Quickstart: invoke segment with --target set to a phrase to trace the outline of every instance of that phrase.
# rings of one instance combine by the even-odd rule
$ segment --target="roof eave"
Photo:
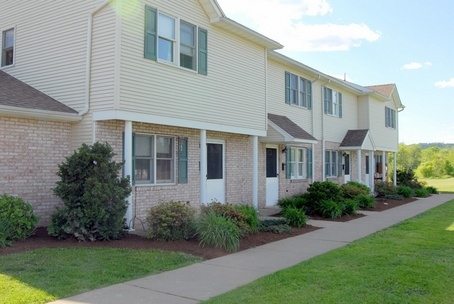
[[[68,113],[55,111],[41,110],[37,109],[16,107],[10,106],[0,105],[0,115],[4,116],[8,116],[22,118],[42,120],[50,121],[71,122],[73,123],[82,120],[82,117],[75,113]]]

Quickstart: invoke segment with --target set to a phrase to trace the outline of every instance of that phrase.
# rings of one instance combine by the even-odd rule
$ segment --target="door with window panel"
[[[224,158],[224,142],[220,141],[211,141],[207,143],[207,189],[206,193],[207,195],[205,202],[208,203],[215,201],[225,203],[225,178],[224,165],[225,167]]]

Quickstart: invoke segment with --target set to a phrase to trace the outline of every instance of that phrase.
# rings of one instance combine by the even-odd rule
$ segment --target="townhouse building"
[[[126,219],[132,229],[136,220],[145,218],[147,209],[162,201],[173,200],[184,201],[195,206],[213,201],[248,204],[261,208],[275,205],[278,199],[305,191],[313,181],[330,180],[340,184],[349,181],[360,181],[373,189],[374,180],[385,180],[389,153],[396,153],[398,148],[398,112],[403,109],[395,84],[365,87],[337,79],[280,54],[281,44],[228,18],[215,0],[61,1],[16,2],[1,0],[0,5],[1,58],[0,77],[0,192],[19,196],[31,203],[45,225],[58,202],[52,193],[59,164],[83,143],[106,142],[113,147],[117,161],[124,161],[124,176],[130,176],[133,187]]]

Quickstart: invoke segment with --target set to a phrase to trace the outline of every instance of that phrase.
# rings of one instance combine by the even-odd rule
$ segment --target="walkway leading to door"
[[[444,203],[454,198],[454,194],[439,194],[381,212],[368,212],[367,216],[347,222],[312,221],[308,224],[325,228],[312,232],[218,258],[191,265],[186,267],[92,291],[66,299],[56,301],[51,303],[58,304],[114,304],[127,303],[144,304],[152,303],[185,304],[197,303],[241,286],[276,271],[289,267],[316,256],[346,245],[375,232],[391,226]]]

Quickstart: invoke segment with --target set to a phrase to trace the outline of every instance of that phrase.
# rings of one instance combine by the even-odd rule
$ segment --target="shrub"
[[[8,246],[10,246],[12,243],[9,239],[11,227],[9,220],[5,219],[1,219],[0,224],[0,248]]]
[[[356,214],[359,207],[359,202],[354,199],[346,199],[342,204],[342,213],[345,214],[351,215]]]
[[[403,200],[404,197],[402,195],[398,194],[389,194],[387,196],[386,194],[383,198],[385,199],[394,200]]]
[[[342,209],[340,205],[340,204],[333,200],[323,200],[320,204],[319,209],[319,213],[322,217],[334,219],[340,217],[342,213]]]
[[[23,200],[23,199],[5,194],[0,197],[0,222],[3,223],[1,228],[3,237],[1,237],[0,235],[0,240],[3,238],[7,241],[15,241],[24,239],[30,236],[39,220],[39,217],[33,213],[33,209],[31,205]]]
[[[278,200],[278,201],[277,205],[283,209],[290,207],[303,208],[304,204],[304,195],[296,195],[294,196],[286,197]]]
[[[426,197],[430,196],[430,194],[428,190],[426,189],[428,188],[419,188],[421,189],[416,189],[415,192],[415,196],[418,197]]]
[[[384,197],[388,195],[393,195],[397,194],[397,187],[392,184],[393,183],[385,182],[376,182],[375,185],[375,192],[377,197]]]
[[[397,170],[397,181],[397,185],[406,186],[407,186],[414,189],[421,188],[421,186],[417,180],[414,170],[410,169],[407,169],[403,170]]]
[[[369,195],[370,193],[370,189],[365,185],[358,182],[354,182],[350,181],[350,182],[341,185],[342,196],[347,199],[354,199],[357,195],[362,194]]]
[[[260,231],[266,232],[277,233],[275,234],[290,233],[293,229],[287,224],[287,220],[282,218],[277,218],[275,219],[265,219],[260,221]]]
[[[355,201],[357,201],[359,208],[373,208],[375,205],[375,198],[370,195],[359,194],[355,199]]]
[[[160,204],[149,209],[146,221],[148,225],[147,233],[147,237],[155,239],[169,241],[187,239],[193,237],[195,233],[194,229],[194,218],[195,210],[185,203],[173,201],[161,203]]]
[[[293,227],[301,227],[305,225],[308,219],[303,209],[294,207],[288,207],[284,209],[283,208],[282,213],[283,217],[287,220],[288,224]]]
[[[208,213],[212,211],[216,214],[225,218],[236,225],[239,229],[241,236],[251,232],[248,222],[248,216],[245,215],[238,210],[238,205],[227,203],[213,202],[201,207],[201,211],[203,215],[203,213]]]
[[[211,210],[201,215],[196,224],[196,231],[201,247],[209,246],[210,247],[220,248],[228,252],[233,252],[238,251],[240,239],[240,231],[237,225],[226,218],[217,214],[212,210]]]
[[[318,182],[318,181],[311,184],[306,192],[303,196],[304,207],[307,214],[317,214],[321,215],[320,210],[322,201],[330,200],[336,202],[341,202],[343,199],[340,186],[330,181]]]
[[[428,194],[437,194],[439,193],[437,188],[436,188],[432,186],[429,186],[427,187],[424,188],[430,193]]]
[[[258,210],[252,206],[248,205],[235,205],[237,210],[246,217],[246,221],[249,226],[249,231],[254,233],[259,231],[259,229],[260,223]]]
[[[125,226],[124,217],[128,203],[126,199],[130,195],[131,189],[128,178],[122,178],[118,175],[121,171],[122,163],[118,163],[112,160],[115,154],[109,145],[98,142],[90,146],[84,144],[61,164],[57,174],[61,179],[53,190],[55,195],[63,201],[63,207],[57,208],[51,219],[51,223],[48,227],[48,233],[52,236],[63,238],[73,236],[82,241],[88,240],[92,241],[101,240],[120,239],[123,235],[123,230]]]
[[[404,198],[408,198],[413,196],[414,194],[414,192],[412,188],[408,186],[398,186],[397,188],[397,192],[398,194],[403,196]]]

